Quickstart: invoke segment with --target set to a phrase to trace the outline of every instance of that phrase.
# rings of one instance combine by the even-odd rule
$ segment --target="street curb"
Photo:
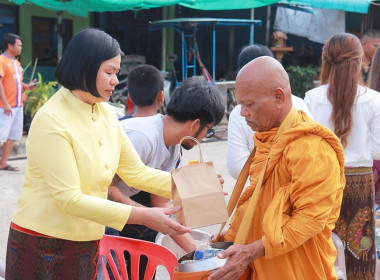
[[[27,155],[26,154],[24,155],[19,155],[13,156],[8,158],[8,161],[21,160],[27,159]]]

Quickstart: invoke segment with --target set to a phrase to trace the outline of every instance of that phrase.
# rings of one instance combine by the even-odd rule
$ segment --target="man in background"
[[[362,39],[361,41],[364,54],[362,60],[362,76],[364,83],[367,83],[368,76],[371,65],[372,59],[378,46],[380,45],[380,30],[370,29],[364,34]]]
[[[3,36],[2,43],[3,52],[0,56],[0,143],[4,143],[0,163],[0,170],[7,171],[19,171],[19,168],[8,165],[7,161],[13,147],[14,142],[21,140],[23,129],[23,89],[33,89],[35,80],[28,84],[23,83],[23,78],[21,65],[17,58],[22,53],[22,44],[21,37],[15,34],[8,33]]]

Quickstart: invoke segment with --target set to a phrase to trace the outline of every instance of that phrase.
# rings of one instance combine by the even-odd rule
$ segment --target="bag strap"
[[[259,177],[256,187],[252,196],[250,199],[247,209],[243,217],[243,219],[235,239],[235,244],[245,244],[254,214],[258,199],[259,194],[265,173],[269,160],[269,153],[264,166],[264,167]],[[236,183],[232,194],[227,207],[229,217],[235,208],[239,199],[249,174],[249,167],[251,163],[256,151],[256,146],[245,163]],[[291,127],[297,115],[297,111],[293,106],[285,118],[275,136],[274,141],[276,141],[282,133]],[[223,223],[218,233],[216,240],[218,240],[221,233],[226,223]]]
[[[249,175],[249,168],[256,151],[256,147],[255,147],[249,156],[242,169],[235,184],[234,188],[228,203],[227,207],[227,211],[229,218],[232,214],[232,213],[236,206],[244,187]],[[219,240],[219,237],[222,231],[226,224],[226,222],[223,222],[221,226],[217,235],[216,241],[217,240]]]
[[[188,139],[192,140],[196,142],[198,147],[199,147],[199,162],[203,162],[203,157],[199,140],[197,138],[190,136],[185,136],[180,140],[179,144],[180,148],[180,167],[183,167],[182,154],[182,141],[186,139]]]

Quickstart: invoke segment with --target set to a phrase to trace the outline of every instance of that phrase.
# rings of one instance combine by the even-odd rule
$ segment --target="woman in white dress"
[[[380,94],[364,86],[361,79],[361,68],[363,52],[360,40],[354,35],[347,33],[340,33],[329,38],[323,47],[320,86],[307,92],[305,98],[305,102],[316,121],[330,128],[340,139],[345,150],[345,168],[346,182],[340,216],[336,224],[335,230],[345,246],[347,279],[375,279],[376,256],[374,216],[374,181],[372,169],[373,159],[380,159]]]

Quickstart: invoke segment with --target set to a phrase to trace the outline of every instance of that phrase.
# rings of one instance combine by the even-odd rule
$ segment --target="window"
[[[18,6],[12,5],[4,5],[0,4],[0,43],[2,39],[5,33],[13,33],[18,34]],[[1,54],[1,49],[0,52]]]
[[[370,5],[367,17],[367,29],[375,29],[380,30],[380,3],[377,2],[379,1],[375,1],[374,3]]]
[[[57,21],[57,18],[37,17],[32,17],[32,56],[34,62],[37,57],[38,59],[38,66],[56,66],[58,61],[57,54],[58,37],[56,25]],[[63,42],[63,48],[64,50],[72,35],[72,20],[68,20],[64,19],[62,28],[60,29],[61,31]]]

